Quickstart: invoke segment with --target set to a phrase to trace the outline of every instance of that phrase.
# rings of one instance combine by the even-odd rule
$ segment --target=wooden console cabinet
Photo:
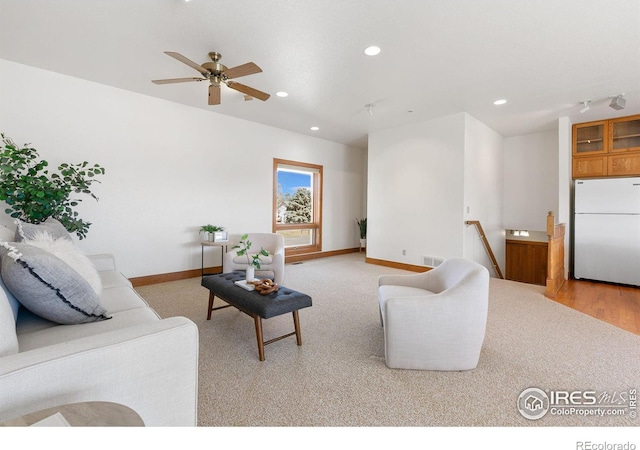
[[[635,115],[615,119],[576,124],[573,127],[572,172],[573,178],[635,176],[640,175],[640,115]]]
[[[506,239],[506,279],[516,281],[541,285],[545,285],[547,277],[548,246],[547,242],[516,240]]]

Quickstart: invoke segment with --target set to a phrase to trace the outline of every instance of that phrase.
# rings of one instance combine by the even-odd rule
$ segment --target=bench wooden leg
[[[302,345],[299,320],[298,310],[296,310],[292,312],[293,316],[294,326],[296,337],[298,347]]]
[[[207,316],[207,320],[210,320],[213,308],[214,299],[215,297],[214,293],[210,291],[209,297],[208,312]]]
[[[255,328],[258,347],[259,357],[260,362],[265,360],[264,349],[264,345],[262,327],[262,320],[260,316],[254,315]]]

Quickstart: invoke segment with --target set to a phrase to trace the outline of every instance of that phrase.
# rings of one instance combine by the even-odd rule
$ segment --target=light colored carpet
[[[383,336],[377,304],[377,279],[380,274],[409,272],[364,263],[364,254],[356,253],[287,265],[284,286],[310,294],[314,306],[300,311],[303,346],[297,347],[293,336],[266,346],[266,361],[258,360],[253,320],[233,307],[214,312],[211,321],[206,320],[208,293],[197,278],[141,287],[136,289],[162,317],[180,315],[188,317],[198,325],[200,333],[199,426],[445,426],[637,426],[640,421],[627,416],[584,417],[576,415],[556,416],[549,414],[534,422],[519,415],[516,405],[518,397],[524,389],[535,386],[543,390],[588,390],[612,394],[640,387],[640,337],[544,298],[543,287],[496,279],[491,279],[489,314],[485,341],[478,369],[465,372],[441,372],[394,370],[385,367]],[[293,330],[291,314],[262,321],[266,340]]]

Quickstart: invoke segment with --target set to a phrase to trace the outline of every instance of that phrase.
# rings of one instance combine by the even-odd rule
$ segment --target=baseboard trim
[[[328,257],[341,255],[345,254],[358,252],[360,248],[352,248],[332,251],[322,252],[318,252],[295,255],[285,256],[285,263],[292,263],[315,259]]]
[[[134,287],[173,281],[198,277],[202,275],[202,269],[193,269],[184,271],[161,274],[130,278],[130,280]],[[215,267],[211,267],[205,268],[205,273],[216,273],[221,272],[222,268],[220,265]]]
[[[391,261],[376,259],[367,257],[365,260],[366,263],[384,266],[399,269],[411,271],[416,272],[425,272],[431,270],[431,268],[427,267],[402,263]]]

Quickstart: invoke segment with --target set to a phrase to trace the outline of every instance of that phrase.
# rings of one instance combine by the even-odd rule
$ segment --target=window
[[[274,159],[273,231],[284,236],[285,244],[285,255],[291,255],[321,251],[322,221],[322,166],[286,160]]]

